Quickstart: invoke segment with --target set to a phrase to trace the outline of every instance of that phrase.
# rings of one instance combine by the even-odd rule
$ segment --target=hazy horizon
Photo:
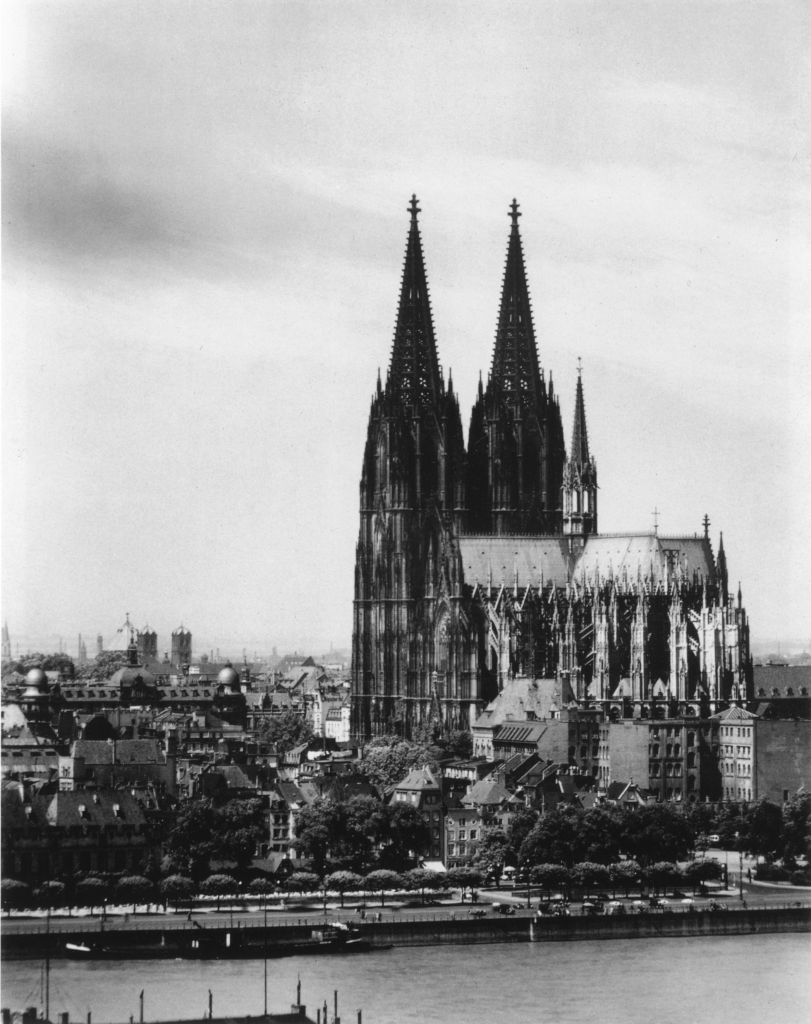
[[[741,582],[754,641],[811,635],[811,545],[808,541],[809,335],[809,9],[801,3],[652,5],[631,0],[589,4],[458,3],[122,2],[11,3],[3,8],[3,404],[2,613],[14,643],[61,636],[72,651],[82,631],[92,656],[97,632],[112,639],[126,614],[158,631],[161,654],[181,622],[194,633],[196,650],[321,651],[350,642],[359,481],[368,414],[378,370],[387,368],[412,193],[416,191],[440,360],[453,379],[466,425],[480,374],[489,370],[509,227],[508,203],[517,197],[541,364],[554,378],[569,443],[578,357],[582,359],[590,447],[599,467],[601,533],[651,529],[656,508],[660,534],[699,533],[706,512],[714,550],[723,531],[732,590]]]

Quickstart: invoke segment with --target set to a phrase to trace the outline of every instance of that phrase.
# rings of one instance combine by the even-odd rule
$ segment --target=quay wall
[[[535,917],[525,912],[513,916],[478,918],[454,916],[416,917],[389,917],[380,922],[360,923],[359,933],[376,945],[407,946],[480,943],[710,936],[811,931],[811,907],[727,909],[722,912],[684,911],[613,916]],[[310,938],[315,921],[302,919],[292,922],[275,922],[265,930],[259,922],[231,927],[223,923],[200,927],[178,922],[133,928],[113,927],[100,934],[98,926],[77,923],[76,927],[60,927],[58,932],[41,929],[14,930],[4,921],[2,959],[43,957],[47,950],[52,957],[63,955],[65,942],[103,943],[109,949],[121,950],[122,959],[134,956],[153,958],[180,956],[194,940],[202,940],[212,949],[212,956],[263,957],[266,948],[270,956],[278,955],[287,944]]]

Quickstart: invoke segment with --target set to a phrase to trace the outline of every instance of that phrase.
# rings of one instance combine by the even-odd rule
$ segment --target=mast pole
[[[264,1016],[267,1017],[268,1010],[267,1005],[267,891],[264,894],[264,929],[263,933],[264,945]]]

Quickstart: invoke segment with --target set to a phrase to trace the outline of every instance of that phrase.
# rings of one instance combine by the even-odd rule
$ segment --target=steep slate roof
[[[459,548],[466,583],[470,586],[480,585],[505,586],[509,591],[517,584],[519,591],[551,584],[563,588],[570,580],[606,578],[611,572],[616,579],[626,576],[631,583],[639,576],[650,578],[654,584],[665,579],[665,564],[677,562],[683,572],[690,575],[694,572],[715,579],[715,565],[709,541],[702,537],[667,537],[653,533],[592,535],[586,538],[584,548],[579,557],[569,555],[567,538],[544,536],[503,536],[469,535],[460,537]]]
[[[120,821],[132,825],[144,824],[145,817],[141,808],[127,790],[107,790],[85,791],[77,790],[56,793],[52,795],[35,797],[32,803],[34,814],[38,820],[51,826],[62,827],[74,826],[84,823],[97,826],[113,824]],[[116,804],[120,810],[116,813],[115,808]]]
[[[485,779],[474,784],[467,793],[461,799],[462,805],[479,807],[484,806],[498,806],[510,798],[510,793],[500,781]]]
[[[745,722],[750,723],[759,716],[737,705],[733,705],[711,717],[721,722],[727,724],[731,722]]]
[[[504,721],[494,735],[494,743],[500,745],[519,743],[536,745],[547,728],[544,723],[530,721],[518,722]]]
[[[110,742],[103,740],[85,740],[81,739],[74,742],[73,757],[83,759],[87,765],[100,764],[161,764],[166,761],[162,751],[160,741],[155,739],[143,739],[121,740]]]
[[[510,590],[515,584],[516,576],[519,589],[525,589],[530,586],[536,588],[543,582],[565,585],[569,577],[570,563],[567,538],[561,537],[498,537],[483,535],[466,535],[459,538],[459,550],[466,583],[471,586],[479,585],[499,587],[503,585]]]
[[[397,791],[415,791],[420,792],[431,789],[440,789],[439,785],[431,770],[427,767],[412,769],[405,778],[393,788]]]
[[[559,709],[569,696],[569,686],[567,682],[559,683],[554,679],[533,680],[521,678],[506,681],[502,690],[474,724],[474,730],[481,720],[483,727],[493,726],[512,719],[525,720],[533,715],[538,719],[549,719],[553,708]]]

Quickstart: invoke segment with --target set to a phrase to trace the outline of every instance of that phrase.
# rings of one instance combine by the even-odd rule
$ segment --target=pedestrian
[[[747,868],[747,878],[749,883],[751,883],[752,879],[752,875],[751,868]]]

